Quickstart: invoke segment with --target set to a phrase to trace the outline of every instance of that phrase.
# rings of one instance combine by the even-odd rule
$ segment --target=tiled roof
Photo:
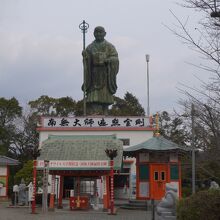
[[[143,150],[148,151],[166,151],[179,150],[183,150],[183,148],[175,143],[169,140],[168,140],[161,136],[157,136],[159,137],[153,137],[144,142],[141,143],[127,148],[124,151],[126,155],[126,152],[131,152]]]
[[[123,149],[122,142],[114,136],[88,136],[82,135],[84,136],[50,136],[47,140],[43,142],[40,156],[36,160],[109,160],[105,152],[107,148],[117,149],[118,154],[116,158],[114,159],[115,169],[120,169],[122,161]]]
[[[19,161],[5,156],[0,155],[0,165],[18,165],[19,163]]]

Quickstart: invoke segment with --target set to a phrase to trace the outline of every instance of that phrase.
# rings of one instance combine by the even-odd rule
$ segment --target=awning
[[[19,163],[19,161],[5,156],[0,155],[0,165],[18,165]]]
[[[54,135],[49,137],[47,140],[42,143],[42,147],[40,155],[37,159],[38,163],[38,169],[43,169],[42,161],[47,160],[49,161],[49,169],[52,170],[110,170],[109,161],[110,160],[107,156],[105,152],[106,149],[117,149],[118,154],[114,161],[114,169],[117,170],[121,169],[122,158],[123,154],[123,150],[122,141],[118,140],[115,135],[109,135],[105,136],[97,135],[99,136],[91,135],[86,135],[68,136],[70,135],[56,136]]]

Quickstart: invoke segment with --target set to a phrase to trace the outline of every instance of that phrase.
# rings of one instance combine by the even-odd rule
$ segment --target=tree
[[[68,97],[63,97],[56,99],[54,107],[56,114],[56,116],[68,117],[76,115],[75,114],[76,108],[76,104],[77,104],[75,100],[74,100],[70,97],[66,96]]]
[[[41,97],[36,100],[30,101],[29,104],[30,108],[36,113],[40,116],[61,116],[66,117],[75,115],[76,101],[75,101],[70,97],[66,96],[68,97],[55,98],[49,97],[45,95],[42,95]]]
[[[170,115],[168,112],[164,111],[160,113],[159,114],[159,133],[167,139],[168,139],[181,146],[187,146],[187,142],[189,141],[189,132],[184,124],[184,122],[181,117],[180,118],[177,114],[173,115]],[[157,114],[153,115],[153,121],[155,125],[156,117],[156,115]]]
[[[36,129],[37,129],[37,124],[39,120],[38,114],[30,112],[29,113],[23,114],[19,121],[19,127],[17,127],[17,133],[14,139],[11,149],[12,150],[14,155],[16,155],[16,158],[20,160],[22,163],[28,161],[26,160],[31,160],[35,159],[39,156],[39,152],[38,148],[39,146],[39,135]]]
[[[202,172],[207,177],[215,177],[220,179],[220,176],[218,171],[220,168],[219,164],[220,160],[220,95],[220,5],[218,0],[183,0],[183,7],[192,9],[199,13],[200,20],[198,20],[197,26],[192,30],[190,30],[188,18],[184,23],[171,11],[176,20],[176,24],[174,28],[168,27],[171,31],[193,50],[197,51],[202,58],[202,65],[192,64],[192,65],[207,72],[210,76],[210,80],[207,82],[200,80],[201,84],[201,88],[194,88],[185,85],[179,90],[186,95],[185,100],[181,100],[180,103],[184,108],[184,113],[181,117],[184,123],[188,128],[189,131],[191,127],[191,105],[194,104],[195,108],[195,112],[194,116],[195,122],[195,133],[196,139],[195,146],[200,149],[197,166],[200,171],[199,176]]]
[[[124,94],[124,99],[118,98],[120,97],[114,97],[115,99],[115,103],[114,103],[109,111],[109,115],[118,116],[144,116],[145,114],[144,108],[143,108],[139,102],[139,101],[132,93],[126,92],[125,96]]]
[[[0,153],[6,155],[10,155],[11,150],[11,146],[14,142],[14,139],[17,133],[16,132],[16,120],[20,117],[21,117],[22,112],[22,108],[19,104],[17,100],[14,98],[9,99],[1,98],[0,99],[0,148]]]
[[[14,182],[18,184],[20,183],[22,179],[24,180],[26,185],[27,185],[31,182],[33,181],[33,160],[29,160],[24,163],[22,168],[17,172],[14,178]],[[37,186],[42,186],[42,180],[43,176],[42,172],[37,172],[37,180],[36,182]]]

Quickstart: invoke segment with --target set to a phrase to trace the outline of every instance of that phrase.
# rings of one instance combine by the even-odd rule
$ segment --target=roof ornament
[[[160,136],[159,129],[159,115],[157,111],[156,116],[156,130],[154,134],[155,138],[156,137]]]

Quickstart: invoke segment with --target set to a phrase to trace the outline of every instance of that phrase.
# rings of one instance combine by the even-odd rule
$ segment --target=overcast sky
[[[176,107],[180,94],[177,89],[180,83],[191,85],[197,84],[193,75],[198,74],[198,70],[186,63],[197,60],[198,55],[180,42],[163,24],[172,26],[175,20],[169,10],[171,9],[178,17],[184,20],[189,16],[193,30],[196,25],[195,21],[198,15],[177,5],[174,0],[113,0],[109,1],[101,0],[0,0],[0,97],[10,98],[14,96],[23,105],[44,95],[55,97],[71,96],[75,100],[82,99],[83,95],[81,88],[83,78],[82,53],[82,34],[78,26],[84,19],[90,26],[86,38],[87,45],[94,39],[93,34],[94,27],[100,25],[105,27],[107,33],[106,40],[114,44],[119,54],[120,68],[117,79],[118,89],[116,95],[122,98],[126,91],[132,92],[146,109],[147,97],[146,65],[145,54],[150,54],[149,68],[150,72],[150,107],[152,113],[165,110],[170,111]],[[207,79],[206,73],[199,73],[200,79]]]

